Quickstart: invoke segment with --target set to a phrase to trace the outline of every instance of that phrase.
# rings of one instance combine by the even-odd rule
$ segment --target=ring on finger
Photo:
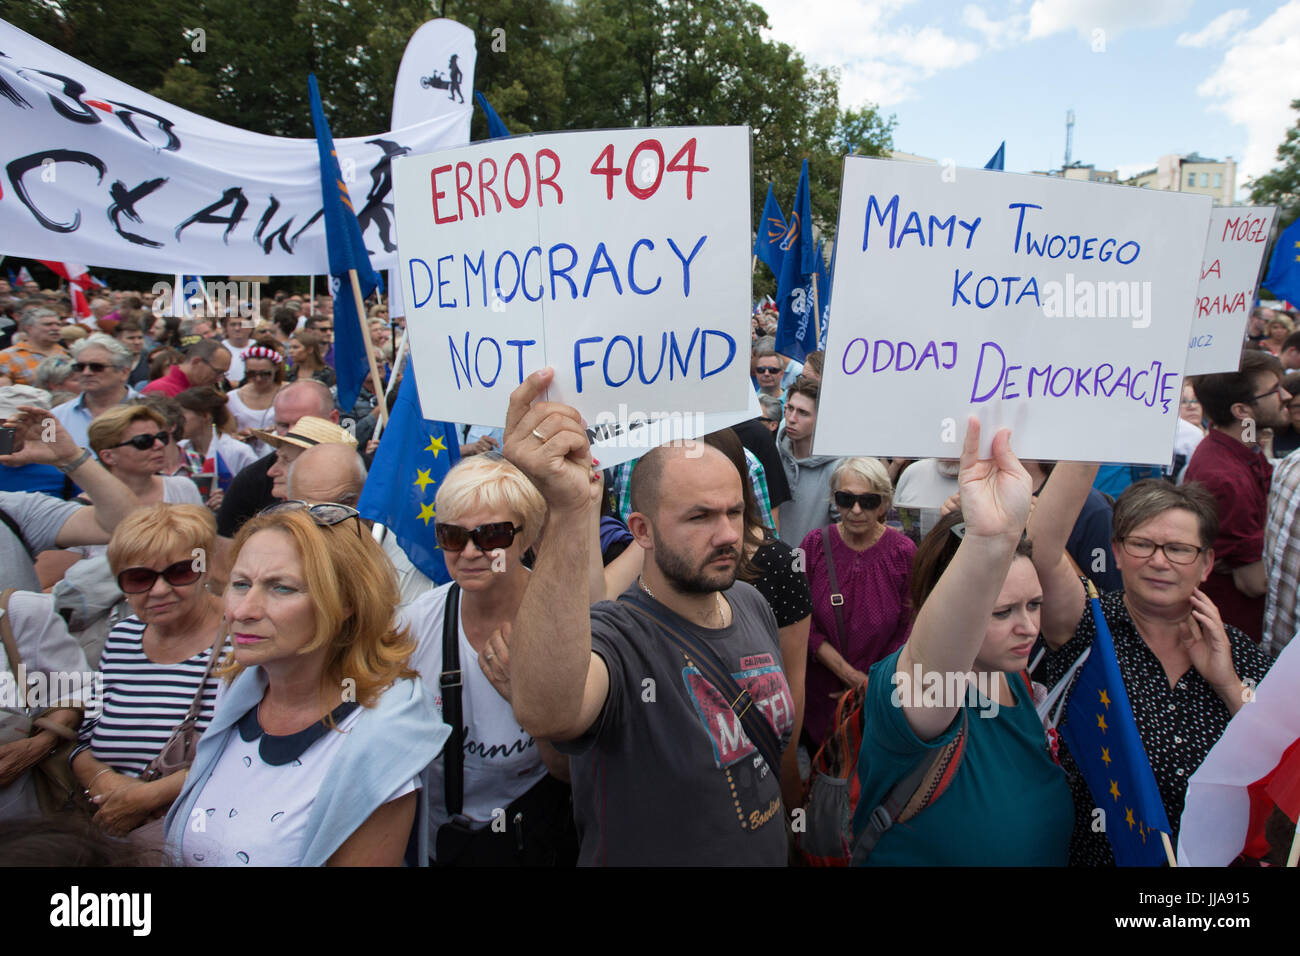
[[[545,443],[547,441],[546,437],[541,434],[537,429],[533,429],[531,434],[535,437],[541,442]]]
[[[486,654],[486,659],[489,663],[490,662],[494,660],[494,655],[490,652]]]

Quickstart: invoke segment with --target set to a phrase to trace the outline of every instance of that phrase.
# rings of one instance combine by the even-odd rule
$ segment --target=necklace
[[[714,592],[716,600],[716,607],[720,623],[719,626],[726,627],[726,607],[725,602],[720,592]],[[658,600],[653,593],[645,583],[642,577],[638,576],[638,585],[652,600]]]

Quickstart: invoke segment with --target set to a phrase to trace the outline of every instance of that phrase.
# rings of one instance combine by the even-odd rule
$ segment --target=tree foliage
[[[1296,123],[1287,132],[1283,141],[1277,148],[1278,167],[1250,182],[1252,203],[1274,205],[1279,206],[1279,222],[1284,227],[1300,216],[1300,117]],[[1300,113],[1300,98],[1291,102],[1290,107]]]

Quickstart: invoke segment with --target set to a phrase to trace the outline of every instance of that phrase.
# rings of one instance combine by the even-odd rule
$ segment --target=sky
[[[1218,3],[1205,0],[996,0],[972,4],[937,0],[756,0],[768,12],[771,38],[793,45],[811,64],[839,68],[841,107],[858,107],[870,103],[895,116],[894,149],[981,168],[1005,139],[1007,171],[1026,172],[1059,168],[1064,161],[1067,109],[1075,112],[1071,159],[1128,176],[1154,167],[1162,154],[1196,152],[1211,159],[1238,161],[1238,200],[1249,199],[1244,183],[1276,166],[1276,149],[1298,117],[1288,104],[1300,96],[1300,1]]]

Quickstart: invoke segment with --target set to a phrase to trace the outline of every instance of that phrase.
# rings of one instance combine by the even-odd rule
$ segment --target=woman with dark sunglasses
[[[196,727],[201,733],[212,717],[219,683],[210,666],[212,654],[220,652],[222,610],[219,598],[207,589],[206,560],[216,540],[215,518],[202,506],[156,504],[131,514],[119,524],[108,546],[108,561],[134,614],[111,629],[99,665],[104,682],[98,714],[89,713],[79,732],[81,744],[72,759],[72,769],[97,810],[93,820],[110,833],[123,834],[162,817],[181,789],[184,771],[146,782],[141,775],[162,750],[197,698],[201,701]]]
[[[524,552],[538,539],[547,511],[542,495],[516,467],[498,456],[486,454],[463,459],[441,482],[434,500],[437,539],[453,582],[432,590],[407,606],[404,616],[419,644],[409,663],[441,701],[442,715],[454,732],[444,751],[429,767],[429,804],[430,860],[440,866],[573,864],[578,854],[567,781],[567,760],[522,730],[511,709],[508,633],[522,601],[530,573],[521,562]],[[445,653],[443,634],[454,635],[454,662]]]
[[[115,407],[98,416],[88,427],[89,445],[106,469],[130,488],[142,504],[203,504],[197,488],[188,478],[158,474],[166,468],[167,447],[173,440],[167,421],[157,410],[145,405],[125,405]]]
[[[864,682],[872,665],[905,643],[910,629],[909,588],[915,545],[903,534],[883,524],[892,502],[892,488],[885,466],[875,458],[857,457],[842,460],[831,474],[831,494],[840,521],[808,533],[801,544],[813,598],[813,614],[808,643],[807,698],[804,727],[814,751],[832,729],[837,700],[842,693]]]
[[[237,437],[248,441],[255,454],[260,458],[270,452],[272,448],[252,435],[254,429],[271,430],[274,425],[274,400],[284,381],[284,357],[279,351],[256,343],[243,351],[244,379],[240,386],[227,395],[229,409],[235,420]]]

